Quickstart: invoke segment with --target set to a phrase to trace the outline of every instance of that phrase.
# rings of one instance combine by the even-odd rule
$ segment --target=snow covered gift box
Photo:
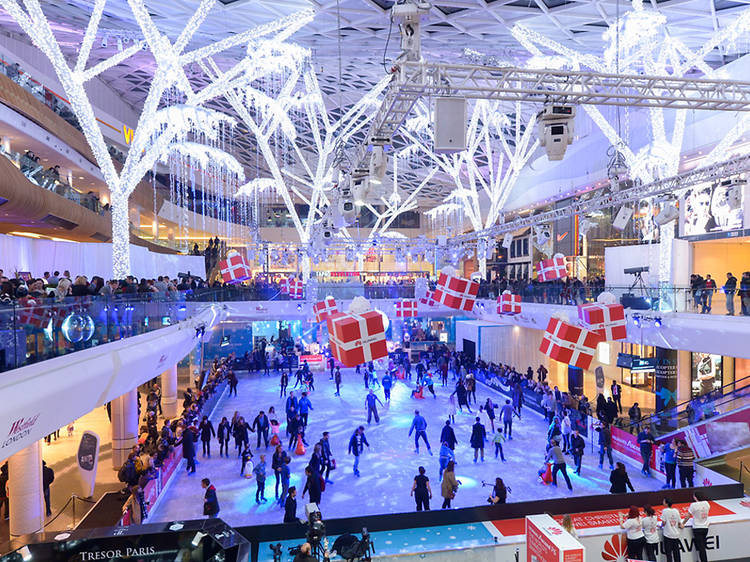
[[[456,270],[451,271],[446,268],[442,271],[438,280],[436,288],[432,293],[432,297],[436,302],[457,310],[470,311],[473,309],[477,296],[479,288],[479,284],[475,282],[456,276],[454,272]]]
[[[619,304],[611,304],[593,303],[578,306],[578,316],[587,329],[596,333],[605,340],[609,341],[627,339],[626,319],[623,306]]]
[[[565,257],[561,254],[556,254],[550,259],[542,260],[536,264],[536,269],[538,281],[543,282],[550,281],[567,277],[567,268],[565,262]]]
[[[497,314],[517,314],[521,312],[521,296],[512,294],[508,291],[506,291],[497,298]]]
[[[333,296],[327,296],[324,300],[318,302],[313,305],[313,309],[315,316],[316,322],[321,322],[326,321],[329,316],[333,313],[338,312],[337,304]]]
[[[288,293],[292,299],[299,299],[303,298],[303,281],[299,279],[295,278],[290,278],[288,281]]]
[[[369,302],[362,297],[356,297],[350,307],[349,312],[337,312],[330,315],[327,320],[330,347],[332,355],[346,367],[353,367],[360,364],[382,358],[388,355],[383,317],[379,311],[371,309],[365,310],[364,302],[369,309]]]
[[[229,250],[226,259],[219,262],[220,272],[224,283],[237,283],[251,278],[251,271],[244,258],[236,250]]]
[[[396,308],[396,316],[400,318],[409,317],[416,317],[418,308],[416,300],[408,300],[404,299],[396,302],[395,304]]]
[[[540,346],[540,351],[555,360],[575,366],[585,370],[589,368],[598,344],[602,341],[601,335],[582,327],[574,326],[558,318],[553,317],[549,321]]]

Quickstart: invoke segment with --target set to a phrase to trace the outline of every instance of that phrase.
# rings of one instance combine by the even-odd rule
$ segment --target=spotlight
[[[302,310],[302,304],[297,304],[297,310],[300,311]]]
[[[32,559],[32,555],[29,549],[28,545],[25,545],[18,550],[20,551],[18,551],[22,558],[23,562],[28,562]]]
[[[662,321],[660,317],[656,317],[654,320],[654,323],[655,327],[660,328],[662,327]]]
[[[633,315],[633,320],[634,324],[636,327],[640,327],[641,325],[641,317],[638,315]]]
[[[197,532],[193,539],[192,538],[191,544],[194,548],[198,547],[201,541],[208,534],[198,531],[200,532]]]

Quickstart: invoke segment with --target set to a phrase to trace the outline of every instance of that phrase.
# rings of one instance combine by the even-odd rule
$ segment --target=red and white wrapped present
[[[417,315],[418,306],[416,300],[408,300],[404,299],[396,302],[395,304],[396,308],[396,316],[401,318],[410,317],[416,317]]]
[[[252,273],[243,256],[234,250],[228,250],[226,259],[219,261],[220,272],[224,283],[232,284],[241,282],[250,278]]]
[[[288,293],[292,299],[299,299],[303,298],[303,284],[302,280],[293,277],[288,280],[287,288],[288,286]]]
[[[436,306],[438,303],[434,300],[432,291],[427,291],[426,295],[420,298],[419,299],[419,304],[422,305],[426,305],[432,307]]]
[[[568,274],[564,256],[561,254],[557,254],[550,259],[542,260],[536,264],[536,270],[538,281],[545,282],[565,278]]]
[[[456,310],[470,311],[473,309],[477,296],[479,288],[479,284],[475,282],[456,276],[441,272],[435,289],[432,294],[432,298],[437,302]]]
[[[290,278],[281,278],[278,283],[280,290],[281,294],[288,294],[289,290],[289,284]]]
[[[17,314],[17,323],[21,325],[26,325],[38,328],[44,328],[49,324],[50,318],[49,308],[33,304],[28,304],[20,309]]]
[[[540,351],[553,359],[585,370],[589,368],[598,344],[602,341],[601,335],[582,327],[572,325],[554,317],[550,319],[542,340]]]
[[[362,313],[347,313],[337,312],[328,316],[327,323],[330,347],[333,357],[347,367],[353,367],[360,364],[388,356],[383,318],[378,310],[370,310]]]
[[[521,296],[512,294],[509,292],[505,292],[497,298],[497,313],[505,315],[519,314],[521,311]]]
[[[330,315],[338,311],[337,304],[333,296],[327,296],[324,300],[318,302],[313,305],[313,309],[315,316],[316,322],[322,322],[327,320]]]
[[[627,321],[625,316],[624,307],[620,304],[611,304],[593,303],[578,306],[578,316],[586,328],[596,333],[605,340],[609,341],[627,339]]]

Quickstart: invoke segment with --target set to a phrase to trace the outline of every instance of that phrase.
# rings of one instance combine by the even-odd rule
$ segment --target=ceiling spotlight
[[[641,325],[641,319],[640,315],[636,315],[638,314],[634,315],[633,316],[633,322],[636,327],[640,327]]]
[[[297,307],[296,307],[298,311],[301,311],[302,309],[302,304],[297,304]]]
[[[660,328],[662,327],[662,321],[660,317],[656,317],[654,320],[654,323],[655,327]]]

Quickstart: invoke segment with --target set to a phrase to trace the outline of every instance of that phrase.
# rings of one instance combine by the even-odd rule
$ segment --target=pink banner
[[[686,440],[694,452],[697,458],[706,458],[750,446],[750,406],[722,415],[718,416],[669,435],[666,439],[659,439],[659,444],[671,441],[676,437]]]

